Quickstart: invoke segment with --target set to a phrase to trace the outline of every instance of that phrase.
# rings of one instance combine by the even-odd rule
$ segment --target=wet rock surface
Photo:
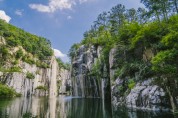
[[[72,79],[72,92],[74,96],[89,97],[97,97],[104,98],[106,93],[105,92],[106,86],[107,86],[109,82],[108,79],[110,78],[99,78],[95,76],[91,76],[89,75],[92,69],[93,65],[97,63],[97,61],[101,55],[101,52],[102,48],[100,47],[90,46],[86,46],[82,45],[77,51],[73,59],[72,60],[71,81]]]

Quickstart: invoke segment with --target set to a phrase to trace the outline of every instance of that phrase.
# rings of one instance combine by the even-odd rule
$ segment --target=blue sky
[[[56,55],[62,58],[62,60],[66,62],[67,58],[66,55],[72,44],[82,41],[83,33],[89,29],[92,24],[96,19],[98,15],[104,11],[108,11],[114,6],[118,4],[124,4],[128,8],[134,8],[143,7],[139,0],[0,0],[0,18],[5,19],[10,23],[23,29],[29,32],[37,35],[42,36],[48,39],[52,42],[52,47],[55,49]]]

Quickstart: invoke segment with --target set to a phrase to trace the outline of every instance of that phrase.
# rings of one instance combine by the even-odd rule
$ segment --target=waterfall
[[[85,94],[84,81],[85,77],[84,79],[82,74],[80,74],[79,77],[80,84],[81,94],[82,97],[86,97],[85,96],[84,92]]]
[[[101,88],[102,98],[104,102],[105,94],[105,90],[104,92],[105,84],[105,80],[103,78],[101,81]]]
[[[72,76],[73,94],[74,96],[89,97],[100,97],[104,98],[104,96],[101,96],[105,94],[104,91],[104,81],[102,86],[102,83],[96,76],[90,75],[92,70],[92,65],[96,63],[96,59],[101,55],[99,54],[101,49],[99,47],[99,51],[95,46],[90,46],[90,47],[83,45],[78,49],[75,56],[72,60]],[[102,88],[103,86],[103,91],[101,90]],[[99,93],[102,92],[104,93]]]
[[[74,83],[74,96],[78,96],[79,92],[78,94],[78,85],[77,84],[78,78],[75,78]]]
[[[102,106],[103,112],[103,116],[106,116],[105,105],[105,79],[103,79],[101,80],[101,84],[102,98]]]

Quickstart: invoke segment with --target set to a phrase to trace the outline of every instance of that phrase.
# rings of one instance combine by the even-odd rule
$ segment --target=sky
[[[91,26],[96,19],[98,15],[104,11],[108,11],[114,6],[118,4],[122,4],[126,6],[126,8],[134,8],[143,7],[139,0],[0,0],[0,18],[5,20],[9,23],[25,30],[33,34],[44,37],[50,40],[56,56],[61,58],[65,62],[69,61],[67,54],[70,48],[74,43],[78,43],[82,40],[84,32],[90,29]]]

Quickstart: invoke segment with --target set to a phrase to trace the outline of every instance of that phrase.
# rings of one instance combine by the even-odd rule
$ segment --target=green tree
[[[125,14],[126,17],[126,20],[129,22],[137,21],[137,12],[134,8],[130,8],[132,9],[128,9],[126,12],[126,16]]]
[[[177,13],[178,15],[178,0],[169,0],[172,8],[173,8],[172,11]]]
[[[16,58],[18,59],[22,57],[23,57],[23,53],[22,49],[19,49],[16,53]]]
[[[111,32],[115,34],[115,33],[119,33],[117,32],[119,28],[123,23],[125,20],[125,12],[126,10],[124,5],[120,4],[117,5],[111,9],[111,11],[109,13],[109,19],[111,26]]]

